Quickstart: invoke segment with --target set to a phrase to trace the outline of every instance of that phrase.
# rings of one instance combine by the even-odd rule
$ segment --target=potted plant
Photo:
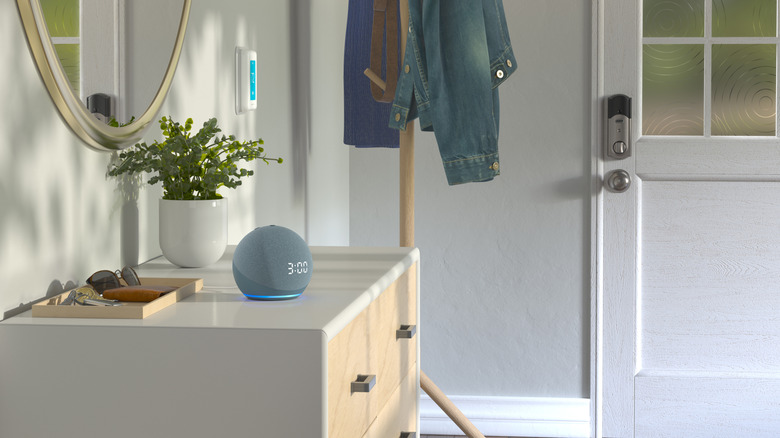
[[[202,267],[217,261],[223,255],[227,241],[227,201],[218,191],[221,187],[234,188],[242,184],[241,178],[253,175],[254,171],[238,166],[239,162],[248,162],[258,159],[268,164],[272,162],[282,163],[282,158],[268,158],[261,146],[264,140],[237,141],[234,136],[218,135],[221,131],[215,118],[209,119],[197,133],[192,133],[193,120],[189,117],[183,125],[167,117],[162,117],[159,123],[164,138],[162,142],[154,141],[151,145],[143,142],[121,152],[117,160],[110,165],[108,175],[116,177],[125,174],[149,173],[154,175],[147,182],[152,185],[162,183],[163,195],[160,201],[160,245],[164,255],[173,263],[183,267]]]

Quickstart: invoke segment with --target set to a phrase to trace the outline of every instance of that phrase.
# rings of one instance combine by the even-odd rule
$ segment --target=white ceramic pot
[[[160,199],[159,208],[159,228],[160,246],[164,256],[171,262],[182,267],[192,268],[207,266],[219,260],[225,251],[227,243],[227,198],[216,200],[170,200]]]

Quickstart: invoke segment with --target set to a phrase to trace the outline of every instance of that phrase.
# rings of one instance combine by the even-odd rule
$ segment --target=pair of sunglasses
[[[104,270],[98,271],[93,274],[87,279],[87,283],[93,287],[98,293],[102,294],[105,290],[117,288],[123,286],[120,280],[120,278],[129,286],[136,286],[140,285],[140,281],[136,272],[131,267],[127,266],[120,270],[114,271]]]

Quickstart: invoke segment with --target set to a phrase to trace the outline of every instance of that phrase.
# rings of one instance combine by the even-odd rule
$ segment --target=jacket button
[[[508,67],[510,68],[512,67],[512,63],[511,60],[507,60],[506,62]]]
[[[405,73],[409,73],[410,71],[410,67],[407,63],[407,65],[405,65],[404,70]]]
[[[498,171],[499,167],[499,163],[498,162],[494,162],[490,167],[490,169],[494,171]]]
[[[401,116],[400,113],[396,113],[394,118],[396,122],[397,121],[400,121]]]
[[[499,78],[500,79],[504,77],[504,74],[503,70],[497,70],[496,74],[497,78]]]

